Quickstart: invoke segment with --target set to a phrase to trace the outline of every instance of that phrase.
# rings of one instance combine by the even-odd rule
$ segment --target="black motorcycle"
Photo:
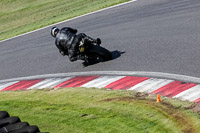
[[[79,47],[79,52],[81,56],[81,57],[85,57],[83,59],[84,61],[89,63],[90,62],[94,61],[99,62],[107,61],[112,59],[112,55],[110,51],[104,48],[99,45],[98,45],[95,43],[90,43],[85,40],[87,39],[84,39],[80,42]]]

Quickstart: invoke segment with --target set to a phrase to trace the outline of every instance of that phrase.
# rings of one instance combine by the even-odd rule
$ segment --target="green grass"
[[[6,39],[20,34],[40,28],[58,22],[65,20],[87,13],[107,7],[120,3],[125,2],[130,0],[58,0],[60,1],[54,0],[1,0],[0,3],[0,40]]]
[[[66,89],[52,90],[36,90],[26,91],[4,92],[0,92],[0,110],[6,110],[13,116],[19,116],[22,121],[26,121],[33,125],[38,125],[41,131],[56,133],[64,133],[68,132],[77,133],[183,133],[196,133],[200,132],[200,110],[199,106],[193,103],[185,102],[174,99],[165,98],[161,103],[156,103],[156,96],[139,93],[135,93],[131,91],[110,91],[101,89],[71,88],[64,88]]]

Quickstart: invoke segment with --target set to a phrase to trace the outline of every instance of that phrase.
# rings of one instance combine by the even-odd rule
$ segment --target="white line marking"
[[[161,79],[151,78],[149,79],[144,81],[134,86],[127,90],[132,90],[140,92],[146,92],[150,93],[170,83],[174,81],[173,80]]]
[[[81,86],[84,87],[90,87],[103,88],[108,85],[120,79],[126,77],[124,76],[104,76],[100,77],[89,82]]]
[[[4,90],[3,89],[16,83],[20,81],[14,81],[16,82],[12,82],[1,84],[0,86],[0,90]]]
[[[44,27],[36,30],[32,31],[22,34],[9,38],[1,41],[0,42],[8,41],[9,40],[22,36],[35,32],[36,32],[43,29],[56,25],[66,22],[74,20],[82,17],[97,13],[103,11],[113,8],[128,4],[134,2],[138,1],[136,0],[132,0],[127,2],[126,2],[116,5],[102,9],[89,13],[79,16],[69,19],[63,21],[50,25]]]
[[[177,98],[183,100],[193,101],[199,98],[200,98],[200,85],[196,85],[198,86],[195,86],[184,91],[180,93],[173,97],[173,98]]]

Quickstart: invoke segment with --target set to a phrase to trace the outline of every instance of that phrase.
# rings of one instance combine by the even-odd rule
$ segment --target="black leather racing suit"
[[[86,34],[82,33],[81,33],[77,35],[76,36],[77,30],[75,29],[73,29],[69,27],[65,27],[63,28],[57,33],[55,43],[57,47],[62,55],[68,55],[70,61],[74,61],[81,58],[84,58],[80,56],[79,51],[79,44],[82,39],[83,38],[87,37],[88,41],[95,42],[95,39],[91,39],[93,38],[87,36]]]

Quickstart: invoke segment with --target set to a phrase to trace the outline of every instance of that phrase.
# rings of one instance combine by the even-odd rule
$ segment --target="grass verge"
[[[0,40],[6,39],[20,34],[40,28],[58,22],[65,20],[94,11],[107,7],[117,4],[125,2],[130,0],[58,0],[60,1],[54,0],[1,0],[0,3]]]
[[[81,88],[64,88],[66,89],[52,90],[48,89],[44,90],[17,91],[11,92],[0,92],[0,110],[6,110],[13,116],[15,115],[20,117],[22,121],[26,121],[33,125],[38,125],[41,131],[46,131],[53,133],[57,132],[62,133],[68,132],[79,133],[113,133],[111,132],[120,133],[134,132],[137,133],[157,133],[155,132],[164,133],[196,133],[200,132],[200,106],[194,103],[185,102],[174,99],[165,98],[161,103],[156,103],[156,96],[142,93],[137,93],[130,91],[108,91],[108,90],[89,88],[91,89]]]

